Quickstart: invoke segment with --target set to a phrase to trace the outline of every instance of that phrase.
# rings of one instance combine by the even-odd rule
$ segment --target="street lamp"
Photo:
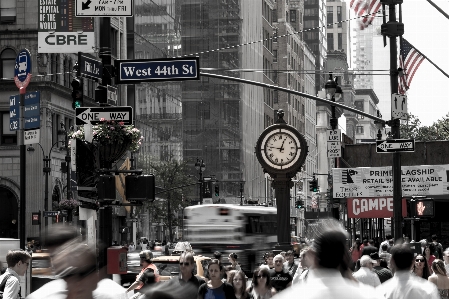
[[[199,175],[200,191],[200,204],[204,203],[203,202],[203,179],[202,175],[206,168],[206,166],[203,160],[204,159],[198,159],[197,157],[197,160],[195,164],[195,168],[199,171]]]
[[[338,77],[336,77],[334,81],[332,77],[332,72],[329,73],[329,78],[325,85],[326,94],[327,98],[332,100],[333,102],[338,101],[341,99],[342,95],[342,90],[340,86],[338,85],[337,80],[338,82]],[[338,120],[336,117],[336,108],[333,104],[331,107],[332,116],[330,122],[333,130],[337,129],[338,124]]]
[[[44,203],[44,211],[48,211],[48,202],[49,194],[48,179],[49,175],[51,172],[51,168],[50,161],[51,163],[51,158],[49,158],[53,149],[55,145],[63,141],[56,141],[51,147],[48,155],[45,155],[44,149],[40,143],[37,143],[41,149],[44,158],[43,159],[44,166],[43,167],[43,171],[45,175],[45,184]],[[35,150],[31,143],[30,145],[27,149],[27,151],[32,152],[36,151]],[[43,217],[46,219],[44,221],[45,231],[48,225],[48,217]],[[42,248],[41,227],[39,227],[40,237],[41,246]],[[42,214],[40,214],[41,218]]]

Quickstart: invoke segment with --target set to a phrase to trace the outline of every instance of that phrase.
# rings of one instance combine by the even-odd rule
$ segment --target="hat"
[[[380,258],[377,252],[372,253],[370,254],[370,258],[373,260],[379,260]]]
[[[370,263],[375,264],[373,263],[377,263],[377,262],[371,259],[370,256],[366,255],[363,255],[360,259],[360,264],[361,266],[365,266],[369,264]]]

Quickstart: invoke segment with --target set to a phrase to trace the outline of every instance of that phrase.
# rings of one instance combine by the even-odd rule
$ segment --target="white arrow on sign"
[[[86,107],[76,108],[76,124],[79,125],[90,123],[94,125],[99,123],[102,118],[105,120],[123,121],[126,124],[132,124],[132,108],[127,106],[123,106],[121,107]]]

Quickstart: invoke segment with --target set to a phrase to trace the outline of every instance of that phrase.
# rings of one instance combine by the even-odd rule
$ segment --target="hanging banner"
[[[393,217],[393,197],[376,197],[374,198],[348,198],[347,200],[348,218],[389,218]],[[406,200],[402,198],[402,216],[405,217],[407,216],[407,211]]]
[[[93,53],[95,48],[94,27],[94,22],[92,17],[75,17],[75,0],[38,0],[38,15],[39,19],[38,26],[38,53],[75,53],[80,52],[89,53]]]
[[[336,168],[332,169],[333,179],[333,198],[358,197],[393,197],[393,188],[392,167],[368,167],[366,168]],[[401,166],[401,174],[402,196],[435,195],[442,195],[449,194],[449,165],[428,165],[406,166]]]

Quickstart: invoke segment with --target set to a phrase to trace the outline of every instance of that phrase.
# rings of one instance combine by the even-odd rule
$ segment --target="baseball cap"
[[[363,255],[360,259],[360,265],[365,265],[369,263],[372,263],[373,264],[377,262],[372,259],[371,258],[371,257],[367,255]]]
[[[370,258],[373,260],[377,260],[380,259],[379,254],[376,252],[370,254]]]

